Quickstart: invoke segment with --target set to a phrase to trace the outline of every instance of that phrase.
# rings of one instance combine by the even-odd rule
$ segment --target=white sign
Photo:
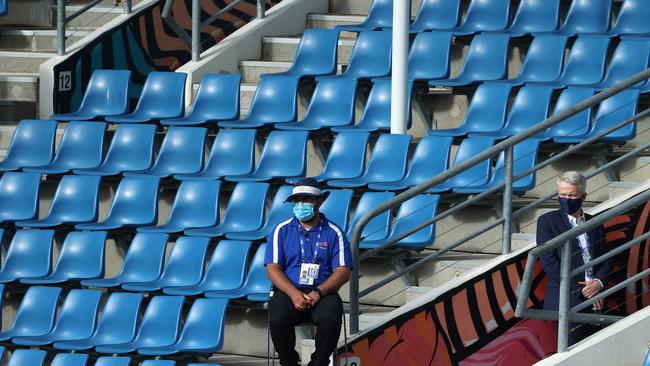
[[[71,71],[61,71],[63,72],[59,72],[58,83],[58,91],[70,91],[71,89],[71,79],[72,75]]]

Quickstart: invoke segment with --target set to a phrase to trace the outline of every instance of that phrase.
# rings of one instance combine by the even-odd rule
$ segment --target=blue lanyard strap
[[[314,246],[314,252],[312,258],[312,263],[317,263],[318,255],[318,242],[320,241],[322,229],[322,224],[321,226],[319,222],[319,228],[318,235],[316,240],[316,244]],[[299,235],[300,239],[300,244],[302,263],[305,263],[307,258],[306,258],[305,254],[304,243],[304,235],[300,234],[302,235]],[[304,231],[306,235],[309,235],[307,231],[301,225],[301,230],[302,231]]]

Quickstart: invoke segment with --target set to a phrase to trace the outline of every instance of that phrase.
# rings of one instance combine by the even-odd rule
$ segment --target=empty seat
[[[192,286],[199,283],[203,274],[203,265],[207,249],[210,239],[199,237],[186,237],[182,236],[178,238],[173,246],[163,272],[160,278],[156,280],[145,282],[128,282],[121,285],[123,289],[131,291],[155,291],[165,287],[173,287]]]
[[[68,172],[73,169],[97,167],[102,162],[104,132],[106,128],[106,123],[100,122],[74,121],[67,125],[55,157],[50,163],[41,166],[25,167],[23,171],[53,174],[60,174]]]
[[[164,294],[189,296],[202,294],[207,291],[228,290],[233,290],[241,287],[245,278],[246,263],[251,245],[250,241],[221,240],[213,252],[206,271],[200,283],[194,286],[172,287],[167,287],[163,289]]]
[[[50,230],[19,230],[14,234],[0,271],[0,283],[6,283],[21,279],[36,278],[46,276],[50,273],[51,268],[52,248],[52,243],[54,235],[54,231]]]
[[[545,139],[552,139],[562,137],[569,137],[583,135],[587,133],[589,129],[591,117],[591,108],[586,109],[551,127],[542,133],[535,136],[536,138]],[[595,90],[590,88],[576,87],[569,87],[562,91],[554,107],[553,115],[558,114],[587,99],[593,96]]]
[[[519,85],[532,82],[553,82],[559,78],[562,70],[566,44],[568,39],[567,36],[552,34],[541,34],[534,37],[527,50],[524,61],[519,74],[515,78],[502,81],[515,85]]]
[[[612,0],[593,0],[589,1],[581,0],[573,0],[570,7],[564,23],[558,32],[569,35],[593,33],[604,33],[609,30]]]
[[[95,347],[100,344],[118,344],[131,341],[135,337],[138,322],[139,310],[143,297],[140,293],[115,292],[111,294],[103,307],[101,315],[94,333],[89,337],[81,340],[57,342],[53,345],[55,349],[72,350],[83,350]]]
[[[5,331],[0,332],[0,340],[4,341],[16,337],[29,337],[42,336],[48,334],[52,329],[57,308],[57,304],[61,289],[57,287],[32,286],[28,288],[19,306],[13,323],[11,327]]]
[[[19,337],[11,339],[14,344],[30,346],[39,346],[61,341],[72,341],[85,339],[89,337],[93,334],[96,322],[97,315],[102,292],[97,290],[92,290],[72,289],[66,297],[63,303],[54,327],[51,332],[45,335],[32,337]]]
[[[410,32],[415,33],[433,30],[449,29],[454,28],[458,25],[460,13],[460,0],[421,0],[419,8],[415,19],[410,26]]]
[[[220,224],[206,228],[185,230],[185,234],[191,236],[199,236],[214,237],[223,236],[228,233],[254,231],[260,228],[263,223],[264,211],[266,198],[269,187],[268,183],[250,182],[243,182],[236,185],[231,195],[223,218]]]
[[[123,114],[128,112],[128,106],[129,102],[128,93],[131,71],[129,70],[94,70],[85,91],[81,104],[77,110],[71,113],[57,114],[51,116],[51,119],[61,121],[90,120],[107,116],[118,115]]]
[[[281,123],[275,125],[275,129],[284,130],[315,131],[341,126],[346,126],[354,124],[355,97],[357,84],[357,81],[353,79],[335,78],[318,78],[316,86],[305,115],[303,119],[297,122]]]
[[[427,192],[443,192],[458,188],[465,188],[483,185],[487,183],[490,176],[491,163],[490,159],[486,159],[478,164],[465,170],[443,182],[429,189]],[[462,141],[456,153],[452,166],[456,166],[462,163],[480,153],[488,149],[494,145],[494,139],[490,137],[480,136],[470,136]]]
[[[217,122],[227,120],[239,119],[240,113],[240,89],[241,75],[237,74],[209,74],[202,77],[190,112],[187,116],[173,119],[165,119],[161,120],[161,124],[166,125],[198,125]]]
[[[455,35],[466,35],[480,32],[501,31],[507,28],[509,24],[510,13],[510,0],[473,0],[470,4],[462,24],[458,27],[450,29]]]
[[[250,174],[254,167],[255,142],[256,130],[232,130],[220,129],[212,145],[211,151],[204,169],[197,173],[175,175],[174,178],[178,180],[191,179],[218,179],[228,176],[234,176]]]
[[[98,215],[98,208],[100,176],[85,176],[65,175],[60,181],[56,191],[51,205],[47,215],[43,218],[38,220],[29,220],[16,222],[16,226],[37,228],[38,227],[50,227],[65,224],[73,224],[97,221]]]
[[[100,353],[130,353],[140,348],[169,346],[175,343],[178,338],[180,319],[184,301],[184,297],[178,296],[154,296],[149,303],[144,313],[136,336],[132,341],[118,344],[107,344],[99,345],[94,349]]]
[[[441,79],[449,78],[450,68],[450,58],[452,35],[447,32],[424,32],[416,35],[415,39],[410,47],[408,63],[408,77],[410,81],[420,80]]]
[[[264,259],[266,247],[266,244],[261,244],[258,248],[249,266],[248,274],[244,283],[240,288],[231,290],[209,291],[205,293],[205,297],[234,298],[247,297],[248,300],[253,301],[268,301],[269,293],[271,289],[271,282],[267,276],[264,264]]]
[[[136,228],[138,232],[154,232],[173,233],[182,231],[191,228],[198,228],[214,226],[218,222],[219,216],[219,194],[221,185],[221,181],[203,180],[186,180],[181,183],[178,189],[170,211],[169,217],[166,223],[156,226],[148,226]]]
[[[358,221],[372,209],[395,196],[395,192],[366,192],[360,198],[356,206],[353,218],[346,234],[349,240],[351,238],[352,232]],[[361,237],[363,240],[372,241],[382,240],[387,237],[390,227],[391,212],[388,209],[372,219],[363,229]]]
[[[20,121],[14,132],[13,136],[2,161],[0,161],[0,172],[15,170],[25,167],[40,166],[48,164],[52,160],[54,153],[54,145],[57,123],[51,120],[32,120],[26,119]]]
[[[277,76],[312,77],[323,75],[335,74],[337,70],[337,61],[339,30],[325,29],[307,28],[301,36],[291,67],[287,71],[278,73],[270,74]]]
[[[184,109],[185,83],[187,74],[182,72],[163,72],[153,71],[148,75],[143,88],[137,105],[134,111],[130,113],[106,117],[106,121],[114,123],[140,123],[182,117]]]
[[[453,141],[452,137],[448,137],[428,136],[421,139],[418,144],[411,160],[410,167],[404,179],[396,182],[386,183],[378,183],[370,184],[369,188],[375,190],[399,190],[411,187],[421,183],[431,178],[447,169],[451,147]]]
[[[151,168],[153,157],[154,138],[156,131],[156,125],[143,124],[141,125],[119,125],[115,131],[104,160],[100,165],[94,168],[74,169],[74,174],[84,174],[104,176],[116,175],[124,172],[145,170]]]
[[[131,357],[109,356],[102,356],[104,357],[99,357],[95,363],[94,366],[130,366],[131,361]]]
[[[640,72],[645,70],[648,66],[648,62],[650,57],[650,39],[642,38],[626,37],[620,41],[613,54],[604,78],[600,83],[589,86],[601,90],[611,87]],[[642,83],[636,84],[640,86]]]
[[[457,77],[450,79],[441,79],[429,81],[429,84],[433,86],[456,86],[467,85],[476,82],[503,79],[507,77],[507,67],[509,36],[508,34],[492,33],[483,33],[475,35],[471,43],[460,73]]]
[[[129,282],[146,282],[153,281],[159,278],[161,274],[166,247],[169,235],[160,233],[138,233],[133,239],[129,246],[120,271],[115,277],[109,278],[81,281],[82,286],[97,287],[114,287]]]
[[[186,353],[190,353],[211,354],[220,351],[223,345],[224,322],[228,299],[211,299],[201,298],[195,300],[190,309],[183,326],[180,337],[176,343],[168,347],[148,348],[139,348],[138,353],[145,355],[167,355],[181,352]]]
[[[143,366],[175,366],[176,362],[172,360],[146,360],[140,365]]]
[[[278,76],[266,76],[261,78],[252,101],[249,108],[248,113],[245,118],[240,120],[224,121],[218,123],[219,127],[236,128],[255,128],[277,123],[295,121],[297,117],[297,105],[298,77]]]
[[[89,356],[85,354],[80,354],[65,353],[61,354],[56,354],[51,363],[50,366],[86,366],[87,362],[88,362]]]
[[[346,188],[359,187],[374,183],[392,182],[401,180],[405,176],[409,146],[411,139],[411,135],[405,134],[381,134],[373,148],[372,153],[366,171],[359,178],[330,180],[327,182],[328,186]]]
[[[359,33],[352,51],[347,67],[343,73],[338,75],[328,77],[335,77],[355,79],[369,79],[377,77],[382,77],[390,75],[391,67],[392,31],[365,31]]]
[[[334,223],[339,226],[343,230],[347,229],[349,212],[354,191],[347,189],[341,190],[325,190],[329,192],[329,196],[322,205],[319,210],[321,212],[326,216],[329,221]]]
[[[82,230],[107,230],[125,227],[143,226],[155,224],[157,220],[157,205],[159,178],[153,177],[126,177],[121,180],[117,189],[109,211],[105,219],[99,223],[77,224],[76,228]]]
[[[263,148],[261,156],[256,168],[251,174],[245,175],[225,177],[227,181],[235,182],[250,181],[264,181],[276,179],[282,179],[290,177],[300,177],[305,175],[306,169],[306,152],[308,133],[307,131],[272,131],[268,136]]]
[[[12,353],[12,357],[8,360],[7,366],[43,366],[47,352],[42,350],[24,349],[17,349]]]
[[[458,128],[446,129],[430,130],[428,135],[441,136],[463,136],[468,133],[487,132],[495,132],[499,130],[503,127],[505,120],[505,115],[508,103],[511,87],[509,84],[501,83],[484,83],[478,87],[472,97],[464,120]]]
[[[7,172],[0,177],[0,223],[34,219],[38,213],[39,201],[38,193],[41,181],[41,175],[33,173]]]
[[[648,7],[646,2],[642,0],[625,0],[621,7],[615,24],[607,34],[612,36],[621,35],[640,35],[647,36],[650,32],[650,24],[647,20],[650,16],[650,7]]]
[[[522,0],[520,3],[511,26],[506,30],[510,35],[514,37],[522,36],[528,34],[544,32],[555,32],[558,28],[560,19],[559,15],[560,5],[560,0],[547,0],[543,1],[537,0]]]
[[[8,4],[7,0],[0,0],[0,16],[6,16],[8,13]]]
[[[293,186],[282,186],[276,191],[268,211],[267,217],[263,226],[257,230],[246,232],[227,233],[226,236],[228,239],[241,240],[256,240],[266,238],[277,225],[293,215],[292,210],[292,206],[289,202],[285,202],[286,198],[290,196],[292,191]]]
[[[373,0],[370,6],[367,17],[362,23],[354,25],[339,25],[335,28],[342,31],[356,32],[377,30],[379,29],[392,28],[393,12],[393,0]]]

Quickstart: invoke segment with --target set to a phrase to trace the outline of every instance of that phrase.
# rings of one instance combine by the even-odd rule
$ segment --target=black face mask
[[[572,198],[559,197],[560,209],[565,213],[570,215],[578,211],[582,206],[582,200],[581,198],[577,198],[571,199]]]

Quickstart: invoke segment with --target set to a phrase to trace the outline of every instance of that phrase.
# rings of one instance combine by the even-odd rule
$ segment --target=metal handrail
[[[504,227],[502,254],[506,254],[510,249],[512,219],[518,215],[511,212],[512,196],[504,194],[504,208],[502,218],[497,220],[497,224],[490,224],[465,238],[445,247],[399,271],[380,282],[379,286],[372,286],[361,292],[359,288],[359,270],[362,257],[360,253],[359,245],[364,227],[375,217],[382,213],[395,207],[434,186],[480,163],[497,155],[506,150],[504,162],[506,169],[504,183],[498,187],[489,191],[494,192],[505,186],[507,192],[511,192],[513,180],[512,171],[512,151],[515,145],[547,129],[584,110],[590,108],[616,94],[641,82],[650,78],[650,68],[634,75],[627,79],[539,123],[534,126],[507,139],[463,162],[399,194],[374,208],[360,218],[353,228],[350,242],[353,258],[353,269],[350,281],[350,330],[352,334],[359,333],[359,298],[364,295],[382,286],[390,278],[395,279],[418,268],[446,252],[503,223]],[[420,225],[395,238],[400,240],[426,226]],[[464,202],[466,206],[489,194],[484,192]],[[369,252],[374,253],[395,243],[394,239],[381,245],[377,250]],[[611,132],[595,136],[588,140],[593,142]],[[585,141],[568,150],[572,151],[589,143]],[[534,207],[529,204],[516,212]],[[639,115],[646,116],[646,110],[632,119],[637,120]],[[527,172],[518,176],[526,176]],[[431,222],[436,221],[434,216]],[[625,121],[624,125],[631,121]],[[617,127],[611,131],[621,128]]]

